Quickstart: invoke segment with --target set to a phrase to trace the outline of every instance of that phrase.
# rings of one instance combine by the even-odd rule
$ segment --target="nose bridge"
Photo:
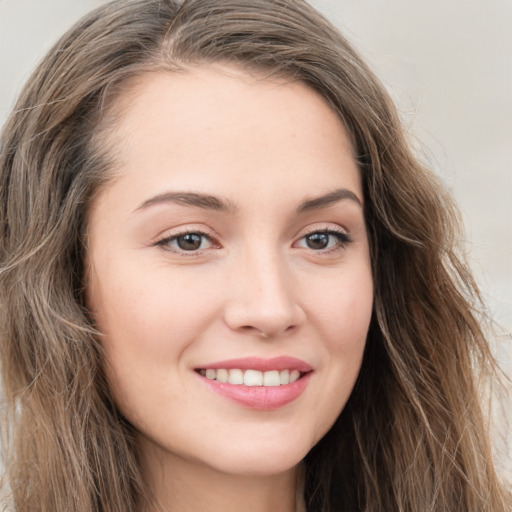
[[[257,248],[249,246],[244,249],[243,254],[239,261],[231,282],[235,288],[229,301],[226,312],[226,320],[232,329],[249,331],[270,336],[274,336],[299,325],[301,320],[301,310],[295,296],[291,272],[284,257],[277,248],[273,247],[269,244],[260,243]]]

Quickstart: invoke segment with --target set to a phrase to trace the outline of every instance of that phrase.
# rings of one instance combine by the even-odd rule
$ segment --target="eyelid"
[[[208,250],[221,248],[218,237],[207,230],[203,228],[196,228],[193,226],[183,226],[182,228],[178,228],[158,237],[151,245],[160,247],[167,252],[186,257],[200,256]],[[302,231],[301,235],[295,238],[292,246],[296,247],[299,242],[316,233],[326,234],[337,238],[337,242],[334,247],[329,247],[325,249],[316,249],[305,247],[299,247],[320,255],[325,254],[346,248],[347,245],[352,242],[352,238],[349,232],[338,225],[324,225],[312,226]],[[191,250],[189,251],[177,248],[170,248],[169,243],[187,234],[196,234],[207,239],[212,245],[204,249]]]
[[[176,228],[176,231],[168,232],[164,235],[160,236],[154,241],[152,245],[160,247],[167,252],[175,254],[179,256],[192,257],[201,255],[205,252],[213,248],[220,248],[217,238],[212,234],[201,228],[196,228],[188,226],[181,228]],[[188,234],[195,234],[205,238],[211,243],[211,247],[195,250],[188,251],[177,248],[171,248],[168,244],[173,241]]]
[[[309,228],[298,237],[294,243],[294,247],[299,242],[312,235],[318,233],[326,234],[337,237],[338,243],[333,247],[317,250],[305,247],[300,247],[320,255],[325,254],[346,248],[346,246],[352,242],[352,237],[347,230],[337,225],[335,226],[326,226],[325,224],[321,227],[313,227]]]

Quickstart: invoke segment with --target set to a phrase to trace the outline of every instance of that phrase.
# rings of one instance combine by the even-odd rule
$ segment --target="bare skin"
[[[373,288],[361,179],[345,129],[324,100],[302,83],[256,79],[234,68],[211,66],[175,74],[157,73],[143,77],[120,101],[121,118],[109,141],[115,148],[119,176],[98,195],[89,214],[89,269],[88,304],[103,335],[109,382],[120,410],[137,429],[144,476],[164,512],[240,512],[295,512],[298,467],[311,448],[324,436],[345,406],[359,372],[372,310]],[[278,379],[277,383],[248,384],[248,372],[255,378]],[[245,381],[237,383],[234,367]],[[235,380],[223,381],[222,372]]]

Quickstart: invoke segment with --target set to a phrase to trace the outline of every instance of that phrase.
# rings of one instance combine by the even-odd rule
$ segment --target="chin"
[[[249,444],[245,441],[239,444],[231,443],[229,448],[211,454],[212,467],[225,473],[249,476],[277,475],[289,471],[300,463],[312,447],[309,443],[291,440],[286,442],[281,439],[277,439],[273,442],[263,442],[263,440]]]

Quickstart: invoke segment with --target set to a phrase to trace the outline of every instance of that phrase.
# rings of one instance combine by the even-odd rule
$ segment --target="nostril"
[[[270,334],[264,330],[256,327],[250,326],[243,326],[241,330],[245,332],[248,334],[252,334],[266,339],[271,337],[271,334]]]
[[[288,326],[283,329],[273,329],[269,328],[268,330],[248,325],[249,326],[241,326],[240,331],[245,333],[249,335],[260,337],[264,339],[269,339],[281,335],[290,333],[296,329],[297,325],[292,325]]]
[[[275,304],[273,307],[259,307],[254,302],[234,301],[226,306],[224,318],[225,323],[232,331],[262,339],[273,338],[277,336],[288,335],[296,330],[303,324],[305,316],[303,310],[296,304],[290,304],[290,307],[285,308]]]

